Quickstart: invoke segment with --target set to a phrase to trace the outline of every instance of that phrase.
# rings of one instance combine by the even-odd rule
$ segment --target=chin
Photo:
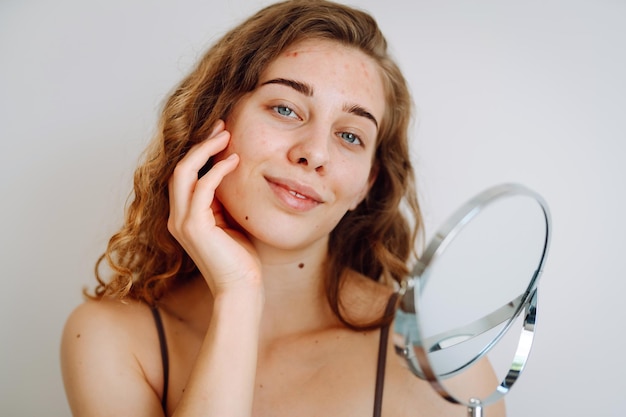
[[[244,201],[243,196],[235,194],[229,195],[218,188],[217,193],[218,199],[223,202],[224,211],[228,224],[246,235],[255,246],[262,245],[284,251],[301,251],[322,245],[326,248],[330,234],[340,219],[323,221],[317,216],[301,216],[287,213],[273,206],[254,199]]]
[[[303,228],[296,225],[289,225],[284,223],[280,225],[269,223],[262,225],[252,225],[246,231],[248,235],[254,242],[285,251],[298,251],[322,244],[326,244],[328,240],[328,234],[320,233],[311,233],[311,230],[303,230]]]

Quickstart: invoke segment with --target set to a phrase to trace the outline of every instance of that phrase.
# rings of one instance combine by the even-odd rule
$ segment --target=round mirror
[[[414,374],[428,381],[446,400],[468,406],[471,415],[482,415],[482,407],[500,400],[508,391],[523,369],[529,354],[534,332],[537,298],[537,285],[546,258],[550,234],[550,216],[546,203],[538,194],[518,184],[504,184],[489,189],[476,196],[458,210],[435,234],[410,276],[404,283],[394,325],[396,350],[403,357]],[[498,380],[488,389],[472,384],[472,372],[483,367],[488,353]],[[500,362],[491,359],[494,354]]]

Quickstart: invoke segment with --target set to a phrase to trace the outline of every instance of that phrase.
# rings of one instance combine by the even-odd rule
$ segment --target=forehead
[[[261,75],[260,83],[276,78],[287,78],[307,83],[313,87],[314,95],[329,98],[340,98],[366,107],[374,113],[378,120],[382,118],[385,106],[385,96],[380,67],[375,60],[356,48],[344,45],[336,41],[320,39],[310,39],[298,42],[288,47],[273,61],[269,65]]]

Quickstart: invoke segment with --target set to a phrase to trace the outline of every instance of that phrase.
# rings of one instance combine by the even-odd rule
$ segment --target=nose
[[[311,170],[321,173],[325,172],[327,166],[329,162],[330,156],[329,148],[330,144],[330,135],[327,129],[307,129],[306,132],[300,131],[301,136],[293,144],[289,150],[288,157],[291,162]]]

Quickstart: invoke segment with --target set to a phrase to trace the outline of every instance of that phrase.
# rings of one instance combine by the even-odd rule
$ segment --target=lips
[[[291,208],[299,210],[307,210],[315,207],[324,202],[324,199],[311,187],[290,179],[273,177],[266,176],[265,178],[271,188],[279,199],[285,204]]]

